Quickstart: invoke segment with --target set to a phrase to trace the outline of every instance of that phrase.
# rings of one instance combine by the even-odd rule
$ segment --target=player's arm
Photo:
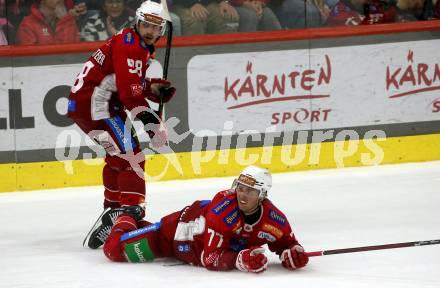
[[[244,249],[238,252],[234,252],[230,247],[230,236],[232,232],[223,222],[221,218],[212,214],[208,216],[207,227],[205,231],[204,248],[201,258],[202,263],[208,270],[223,271],[237,269],[246,272],[260,273],[266,270],[267,266],[267,259],[264,253],[264,248],[260,247],[252,247],[248,249]]]
[[[229,237],[217,223],[215,223],[217,217],[208,217],[207,226],[205,230],[204,241],[204,248],[201,257],[201,261],[204,267],[206,267],[208,270],[223,271],[231,270],[235,268],[235,263],[238,253],[232,251],[228,246],[229,241]]]
[[[282,264],[286,269],[293,270],[304,267],[308,262],[308,257],[303,248],[298,241],[295,236],[290,225],[287,221],[283,226],[275,227],[277,229],[282,232],[282,236],[275,241],[268,244],[269,249],[279,255]]]
[[[233,251],[229,248],[229,237],[224,235],[217,229],[208,226],[207,230],[206,230],[204,250],[201,257],[202,263],[208,270],[223,271],[237,269],[244,272],[248,272],[259,273],[265,271],[267,267],[267,259],[264,253],[264,248],[260,247],[253,247],[246,249],[244,249],[237,253]]]

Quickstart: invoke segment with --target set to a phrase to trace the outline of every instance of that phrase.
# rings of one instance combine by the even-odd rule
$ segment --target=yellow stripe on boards
[[[247,165],[253,164],[268,168],[273,172],[282,172],[317,169],[350,167],[424,161],[440,160],[440,134],[428,135],[387,138],[372,140],[345,141],[307,144],[234,149],[155,155],[146,156],[146,181],[151,181],[229,176],[236,175]],[[101,158],[92,160],[78,160],[62,162],[40,162],[34,163],[0,164],[0,192],[11,191],[22,191],[77,186],[101,185],[102,181],[101,173],[104,162]]]

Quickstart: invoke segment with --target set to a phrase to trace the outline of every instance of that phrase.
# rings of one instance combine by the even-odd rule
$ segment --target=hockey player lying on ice
[[[138,206],[133,206],[117,208],[123,212],[117,217],[111,232],[104,245],[104,254],[113,261],[147,262],[162,257],[172,257],[193,265],[202,266],[210,270],[229,270],[236,269],[246,272],[252,272],[257,273],[265,271],[267,267],[267,259],[261,246],[267,243],[270,250],[279,255],[283,267],[292,270],[303,267],[308,263],[308,257],[294,235],[286,217],[266,196],[272,185],[271,174],[266,170],[252,165],[243,170],[235,181],[231,189],[219,192],[212,200],[197,201],[179,211],[163,217],[160,222],[152,224],[140,219],[142,209]],[[112,218],[109,211],[102,217],[103,225],[112,225]]]

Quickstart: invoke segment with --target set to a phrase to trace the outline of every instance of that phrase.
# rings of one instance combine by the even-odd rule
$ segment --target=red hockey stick
[[[411,242],[407,242],[390,244],[386,244],[370,246],[347,248],[328,250],[321,251],[307,252],[306,254],[310,257],[330,255],[348,253],[362,252],[369,251],[377,250],[390,249],[410,247],[418,246],[433,245],[440,244],[440,239],[436,240],[419,241]]]

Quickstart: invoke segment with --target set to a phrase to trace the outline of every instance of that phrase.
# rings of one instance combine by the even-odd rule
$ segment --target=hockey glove
[[[157,149],[166,145],[168,145],[168,132],[166,127],[162,122],[158,125],[154,125],[159,128],[158,129],[154,129],[147,131],[148,134],[151,140],[151,143],[153,147]]]
[[[160,120],[160,116],[155,113],[144,111],[135,116],[140,120],[141,120],[144,126],[146,132],[149,136],[151,140],[151,143],[154,148],[159,148],[167,144],[168,138],[168,134],[167,129],[164,123]]]
[[[308,262],[309,259],[302,246],[298,245],[295,245],[290,248],[283,251],[280,256],[280,261],[281,259],[282,264],[286,269],[293,270],[304,267]]]
[[[252,248],[241,250],[238,254],[235,265],[237,269],[246,272],[260,273],[266,270],[268,261],[266,256],[264,254],[265,249],[262,247],[252,247]]]
[[[152,101],[158,103],[160,102],[160,97],[162,91],[163,98],[163,102],[165,103],[169,102],[176,92],[176,89],[173,87],[171,87],[171,83],[167,80],[158,78],[153,78],[146,81],[145,80],[145,85],[144,90],[147,91],[147,98]]]

